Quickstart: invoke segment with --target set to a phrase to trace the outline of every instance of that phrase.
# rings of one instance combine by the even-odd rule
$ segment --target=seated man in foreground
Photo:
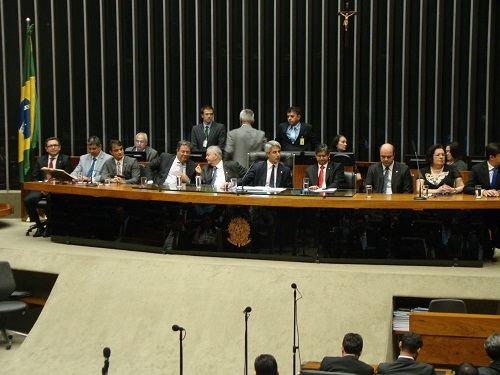
[[[346,184],[344,172],[344,168],[342,164],[330,161],[330,154],[328,145],[324,144],[319,144],[315,150],[315,155],[317,163],[308,167],[305,172],[307,177],[309,178],[309,185],[311,190],[336,188],[341,189],[345,188]]]
[[[244,178],[238,179],[238,185],[249,186],[264,186],[274,188],[292,188],[292,180],[290,168],[280,162],[281,150],[281,144],[275,141],[269,141],[265,146],[265,152],[267,156],[267,161],[262,161],[254,163]]]
[[[500,333],[494,333],[487,338],[485,342],[484,347],[488,356],[492,360],[488,366],[478,368],[479,374],[482,375],[496,375],[500,374]]]
[[[408,332],[403,337],[399,344],[400,354],[395,362],[389,363],[379,363],[377,374],[405,374],[428,375],[436,375],[436,373],[433,366],[431,365],[416,361],[416,360],[423,345],[422,339],[420,335],[412,332]]]
[[[342,356],[340,357],[325,357],[322,361],[319,371],[342,372],[363,375],[372,375],[374,371],[373,367],[359,360],[363,347],[363,339],[358,333],[347,333],[344,337],[341,348]]]
[[[124,152],[122,142],[118,140],[111,140],[109,149],[110,153],[113,157],[109,159],[104,163],[101,178],[102,183],[109,178],[111,183],[115,183],[138,184],[140,180],[140,167],[136,159],[124,155]]]

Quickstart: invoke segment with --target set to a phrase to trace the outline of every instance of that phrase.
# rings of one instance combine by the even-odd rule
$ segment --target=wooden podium
[[[423,346],[418,357],[418,361],[435,364],[444,364],[457,365],[465,361],[470,361],[476,366],[487,366],[491,360],[487,355],[484,348],[484,343],[486,338],[493,333],[500,332],[500,315],[468,314],[423,312],[412,312],[410,315],[410,331],[420,334],[423,340]]]

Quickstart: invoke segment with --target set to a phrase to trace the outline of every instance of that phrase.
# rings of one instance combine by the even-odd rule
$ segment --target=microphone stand
[[[183,345],[182,330],[179,330],[179,335],[180,355],[180,375],[183,375]]]
[[[93,176],[95,171],[94,170],[90,177],[91,179],[90,183],[87,184],[88,187],[95,187],[99,185],[93,181]]]
[[[244,375],[248,375],[248,323],[249,313],[246,308],[244,311],[245,317],[245,348],[244,371]]]
[[[296,342],[297,322],[297,292],[296,285],[294,289],[292,283],[292,287],[294,290],[293,296],[294,298],[294,311],[293,332],[294,330],[293,339],[293,374],[296,374],[296,352],[299,347]]]
[[[244,179],[257,160],[254,160],[241,179],[242,182],[241,187],[241,192],[242,194],[245,193],[244,188]],[[238,195],[238,189],[236,185],[236,191]]]
[[[416,148],[414,143],[412,139],[412,144],[414,148],[415,155],[417,164],[417,169],[418,173],[416,181],[417,182],[416,184],[417,186],[418,181],[420,178],[420,174],[419,161]],[[422,183],[419,189],[419,196],[416,196],[412,199],[417,200],[426,200],[427,198],[422,196],[422,191],[423,183]]]

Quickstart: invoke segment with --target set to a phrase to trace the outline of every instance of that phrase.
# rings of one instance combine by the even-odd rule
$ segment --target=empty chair
[[[12,336],[8,335],[6,329],[6,314],[23,311],[26,309],[26,303],[19,301],[3,301],[6,299],[14,292],[16,287],[12,271],[8,262],[4,261],[0,261],[0,332],[5,338],[7,342],[6,350],[10,350],[12,344],[11,340]]]
[[[347,189],[356,189],[356,172],[344,171],[345,180]]]
[[[465,304],[463,300],[455,299],[436,299],[430,301],[429,308],[429,312],[442,312],[463,313],[467,313],[467,309]]]

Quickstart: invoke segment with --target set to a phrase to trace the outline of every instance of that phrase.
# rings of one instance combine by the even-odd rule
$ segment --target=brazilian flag
[[[20,103],[20,112],[18,128],[19,132],[18,139],[18,154],[19,176],[21,182],[29,181],[32,179],[31,158],[31,152],[36,147],[40,123],[39,108],[36,87],[36,76],[31,36],[34,25],[30,25],[28,18],[27,26],[23,67],[23,84],[21,88]]]

